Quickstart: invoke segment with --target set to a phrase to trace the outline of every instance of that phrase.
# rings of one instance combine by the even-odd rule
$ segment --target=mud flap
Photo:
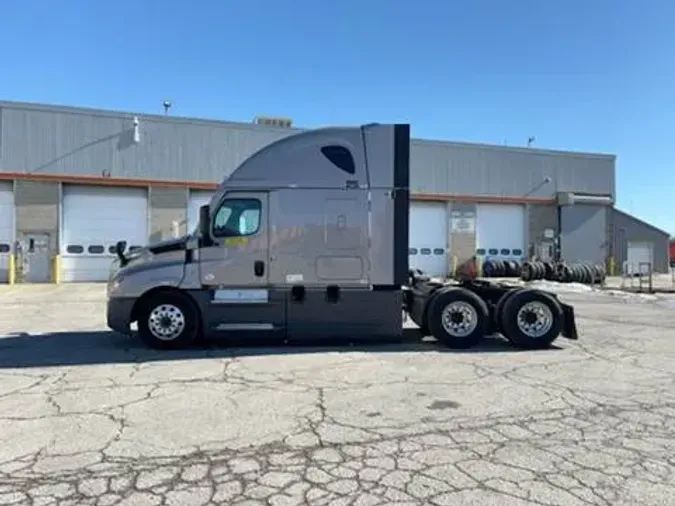
[[[561,334],[566,338],[573,340],[578,340],[578,337],[575,319],[574,308],[569,305],[561,303],[561,306],[563,310],[563,323],[562,330]]]

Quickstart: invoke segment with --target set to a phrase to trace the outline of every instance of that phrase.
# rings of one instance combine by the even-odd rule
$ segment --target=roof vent
[[[254,119],[254,123],[260,125],[271,126],[275,127],[290,128],[292,125],[292,119],[288,118],[258,116],[257,116]]]

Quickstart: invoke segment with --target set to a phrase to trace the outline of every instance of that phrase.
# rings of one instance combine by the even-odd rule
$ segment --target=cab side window
[[[253,235],[257,233],[260,227],[261,221],[261,202],[256,199],[225,199],[221,204],[214,216],[212,233],[214,237],[236,237]]]

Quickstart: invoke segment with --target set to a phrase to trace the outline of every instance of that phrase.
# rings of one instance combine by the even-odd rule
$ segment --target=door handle
[[[254,261],[254,273],[256,277],[260,277],[264,275],[265,265],[263,261]]]

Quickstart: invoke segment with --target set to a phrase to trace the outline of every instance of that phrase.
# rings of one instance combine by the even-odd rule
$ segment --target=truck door
[[[251,288],[265,286],[268,282],[268,229],[268,194],[261,192],[228,192],[212,212],[211,234],[215,244],[200,251],[200,278],[203,286]]]
[[[275,334],[285,329],[285,301],[282,293],[269,290],[269,200],[267,192],[228,192],[212,212],[211,234],[215,244],[200,250],[200,273],[201,283],[209,298],[209,309],[203,312],[204,322],[210,332],[241,334],[251,331]]]

